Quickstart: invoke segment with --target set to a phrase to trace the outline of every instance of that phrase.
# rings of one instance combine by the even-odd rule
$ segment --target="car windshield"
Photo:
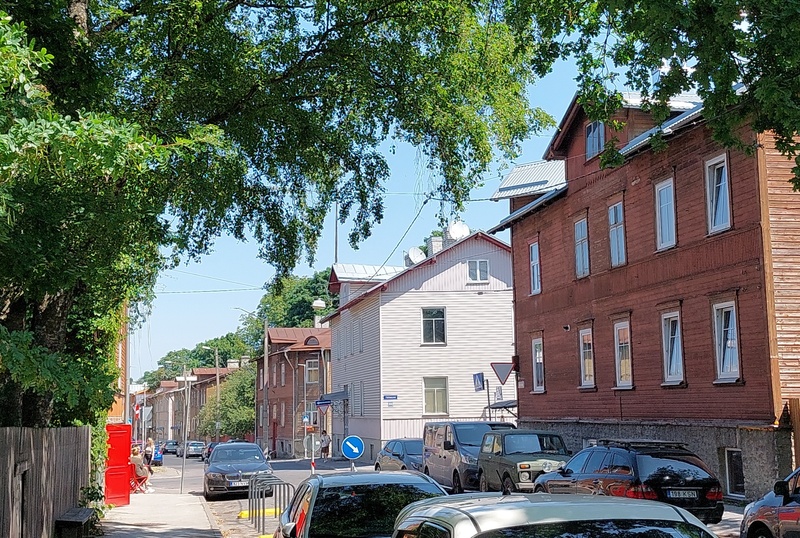
[[[423,451],[423,444],[421,440],[417,441],[405,441],[403,444],[406,453],[410,455],[422,455]]]
[[[498,529],[477,534],[475,538],[596,538],[600,537],[621,538],[713,538],[713,535],[698,527],[685,522],[650,520],[652,521],[622,520],[600,520],[596,521],[569,521],[541,524],[532,524],[508,528]]]
[[[233,448],[225,447],[220,445],[215,448],[210,459],[212,463],[252,462],[262,462],[266,461],[262,452],[257,448]]]
[[[453,426],[458,441],[463,445],[472,446],[480,446],[484,433],[491,430],[500,429],[509,429],[510,427],[498,424],[480,423],[457,423]]]
[[[515,434],[504,436],[505,454],[543,452],[564,455],[568,454],[567,450],[559,436],[553,435],[529,434]]]
[[[204,446],[204,444],[199,442],[195,442],[193,443],[189,443],[189,446],[195,448],[203,448]]]
[[[687,480],[705,480],[713,477],[711,472],[700,458],[691,454],[680,453],[682,454],[652,454],[654,455],[640,454],[637,455],[637,463],[640,477],[644,480],[648,480],[662,476],[673,476],[677,475]]]
[[[422,483],[420,484],[368,484],[322,488],[319,492],[312,508],[308,538],[358,538],[391,537],[395,520],[401,509],[414,501],[442,495],[441,490],[434,484]]]

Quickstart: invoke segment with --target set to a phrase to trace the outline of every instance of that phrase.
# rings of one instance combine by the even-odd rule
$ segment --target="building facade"
[[[702,116],[702,104],[693,99],[674,103],[672,117],[657,130],[637,106],[635,96],[617,116],[628,123],[623,132],[612,133],[601,123],[590,121],[574,100],[545,156],[565,163],[566,180],[544,191],[511,196],[511,215],[492,231],[511,228],[514,275],[516,353],[519,357],[520,422],[527,426],[559,431],[574,451],[599,438],[656,438],[684,442],[715,470],[729,498],[753,499],[770,490],[775,479],[786,475],[792,467],[791,430],[786,426],[786,400],[800,396],[797,332],[800,327],[800,264],[794,263],[800,213],[789,182],[792,164],[776,152],[771,137],[742,130],[743,140],[754,142],[753,155],[725,148],[714,142]],[[612,135],[619,138],[625,163],[615,169],[600,169],[598,152]],[[667,147],[653,151],[653,138],[659,131]]]
[[[333,428],[333,451],[339,455],[342,439],[348,435],[358,435],[365,441],[364,458],[372,461],[387,440],[402,437],[422,437],[424,422],[431,420],[484,420],[489,419],[488,402],[516,399],[513,382],[500,387],[490,363],[511,363],[513,352],[512,320],[511,257],[508,245],[482,232],[475,232],[457,240],[436,238],[428,246],[428,256],[417,252],[409,267],[379,267],[335,264],[331,273],[329,289],[340,294],[340,308],[328,317],[331,326],[333,387],[328,397],[334,401]],[[473,374],[482,374],[489,383],[490,398],[485,391],[476,392]],[[493,411],[492,418],[514,419],[509,410]]]

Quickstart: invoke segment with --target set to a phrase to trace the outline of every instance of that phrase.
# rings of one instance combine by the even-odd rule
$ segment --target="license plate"
[[[672,498],[697,498],[697,492],[692,490],[667,490],[667,497]]]
[[[229,487],[241,487],[248,486],[248,481],[233,481],[229,482]]]

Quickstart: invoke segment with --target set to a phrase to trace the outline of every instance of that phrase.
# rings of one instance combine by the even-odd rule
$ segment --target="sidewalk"
[[[207,509],[201,495],[189,494],[160,493],[156,492],[148,494],[131,494],[131,503],[127,506],[116,507],[108,511],[105,518],[101,520],[101,526],[105,536],[116,538],[139,538],[143,536],[162,535],[172,538],[218,538],[222,536]]]
[[[743,517],[743,513],[744,507],[733,505],[726,503],[722,521],[719,524],[707,525],[719,538],[738,538],[739,534],[741,521]]]

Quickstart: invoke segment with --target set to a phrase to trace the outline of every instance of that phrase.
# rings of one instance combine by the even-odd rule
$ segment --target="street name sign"
[[[316,408],[317,406],[318,411],[324,415],[327,411],[331,405],[331,400],[316,400],[315,402]]]
[[[363,454],[364,448],[364,442],[360,437],[352,435],[344,439],[341,446],[342,455],[346,458],[352,460],[359,458]]]

